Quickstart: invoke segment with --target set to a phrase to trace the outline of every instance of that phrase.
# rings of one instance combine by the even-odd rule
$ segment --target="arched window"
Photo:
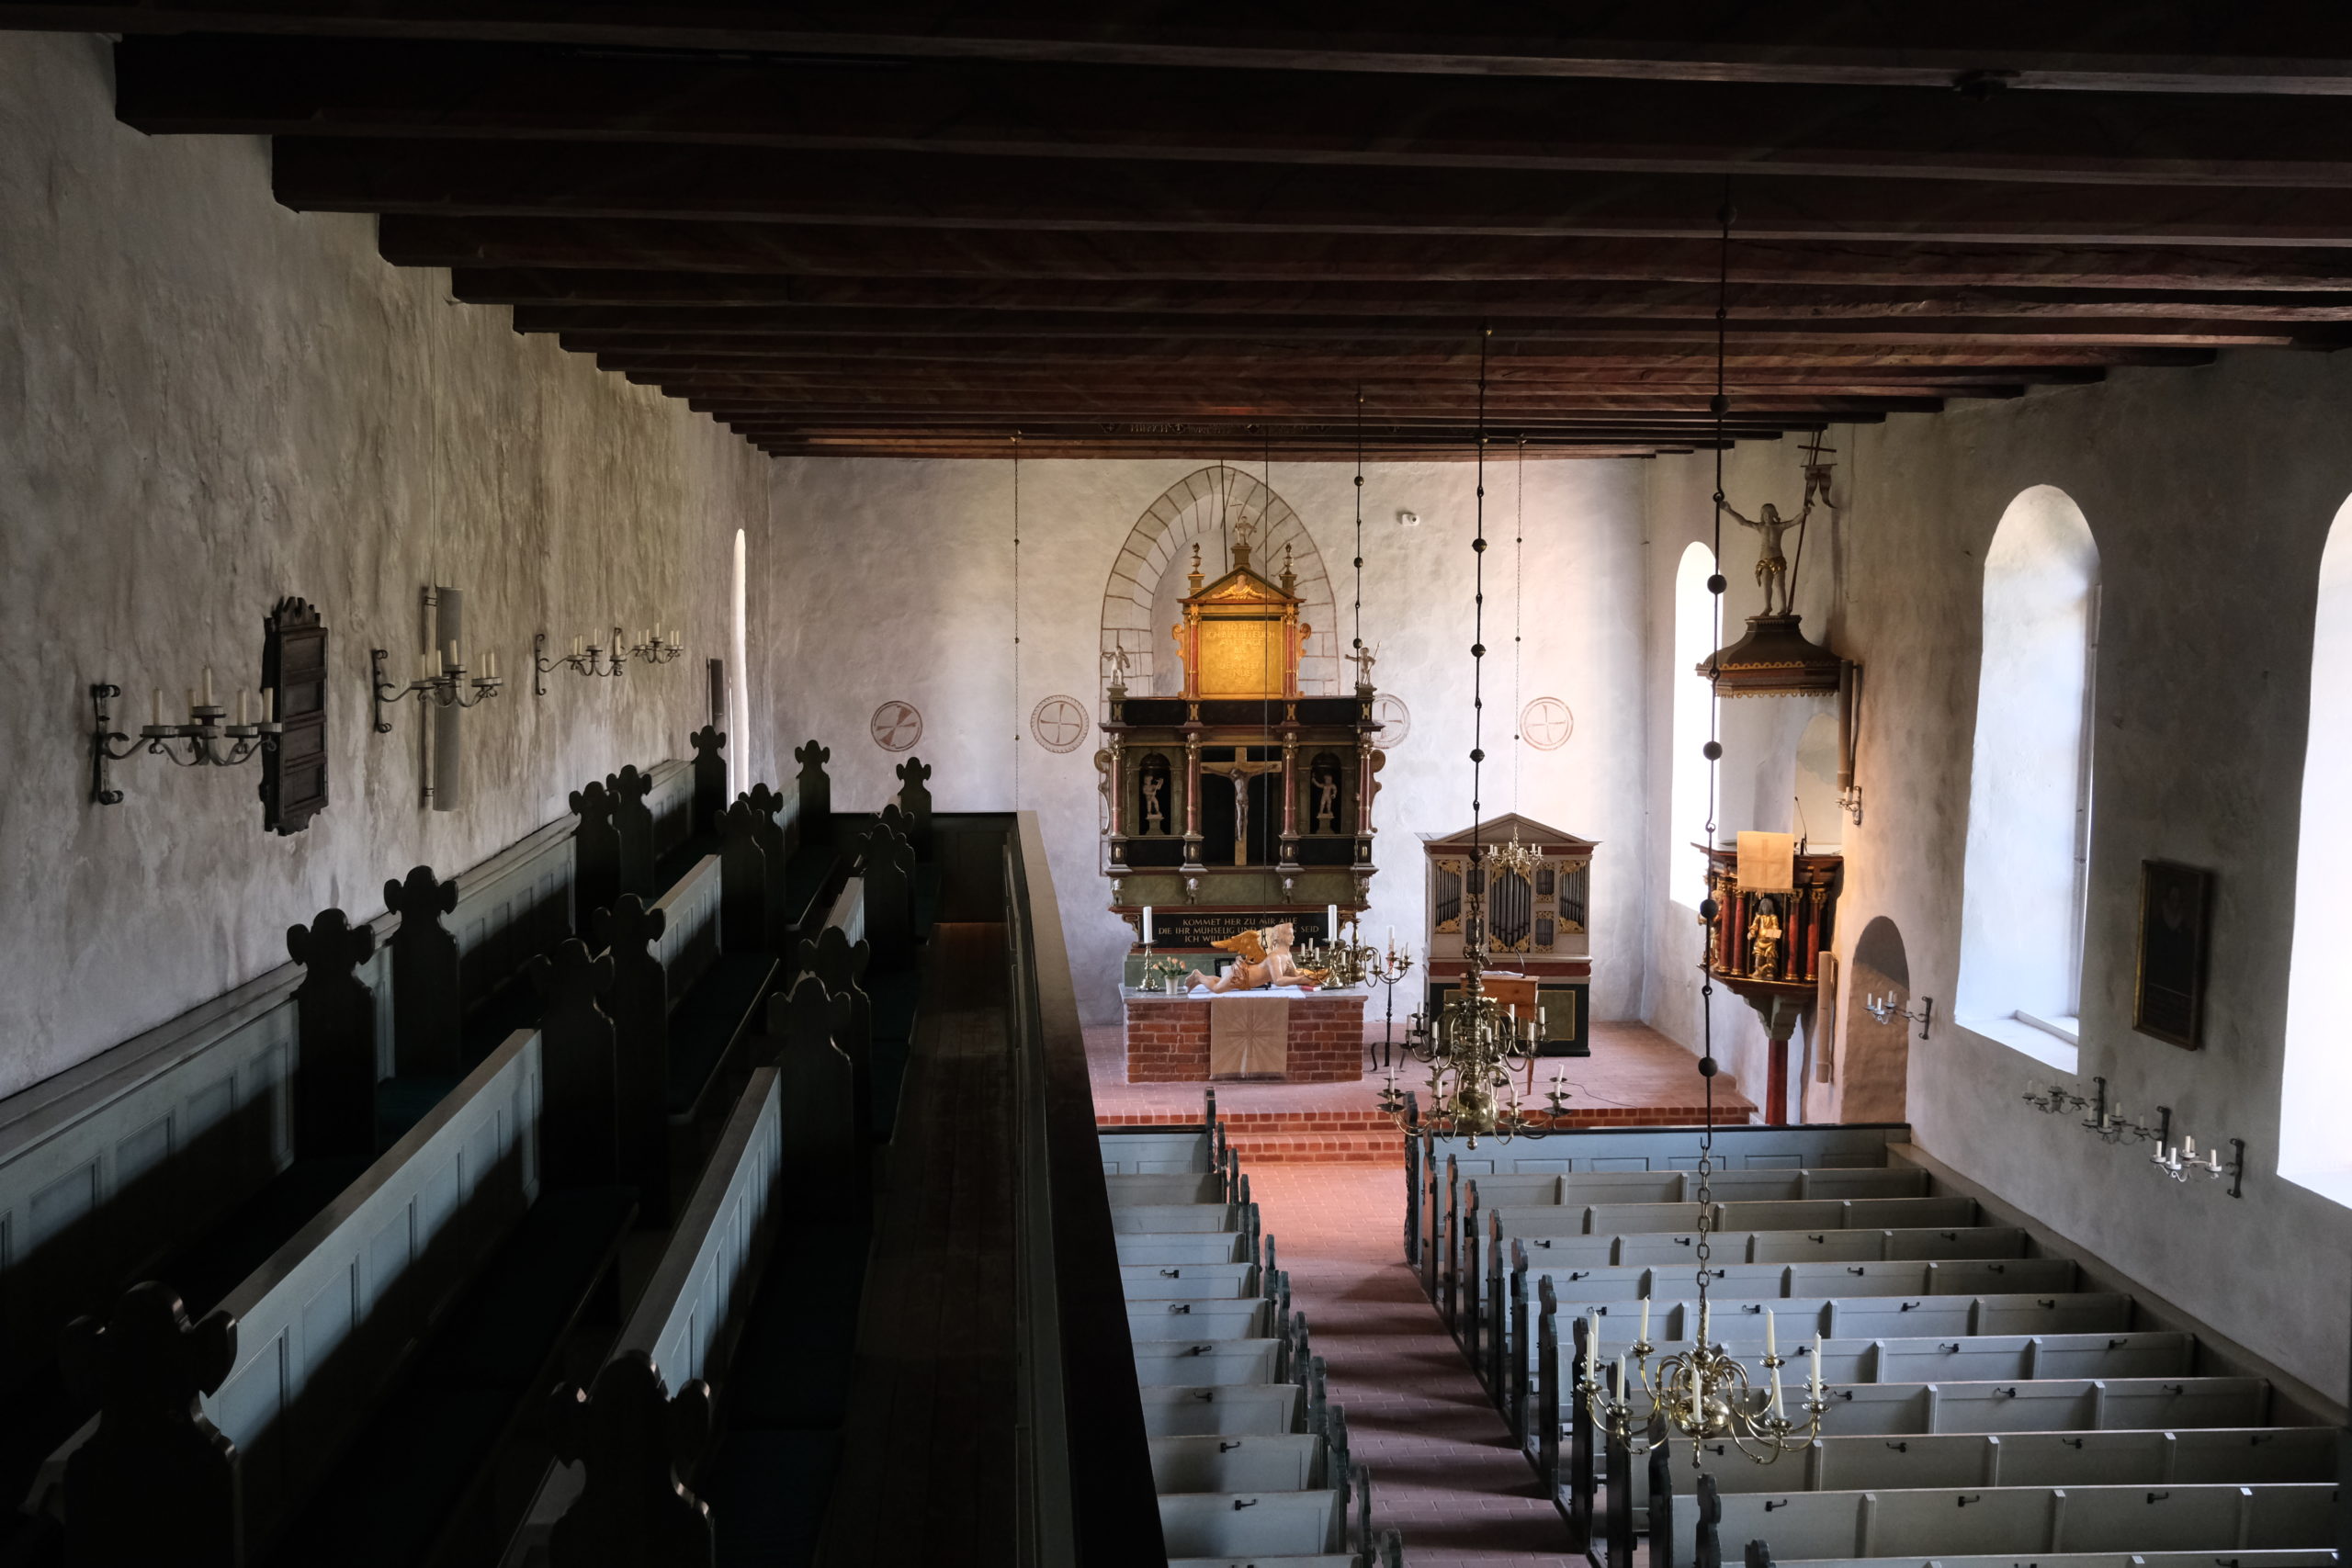
[[[2340,884],[2335,828],[2352,788],[2352,502],[2346,502],[2332,525],[2321,562],[2315,618],[2286,1028],[2279,1144],[2280,1174],[2345,1202],[2352,1203],[2352,1142],[2342,1134],[2342,1097],[2352,1085],[2352,1054],[2344,1042],[2342,990],[2346,966],[2341,917],[2331,908]]]
[[[2092,707],[2098,606],[2098,552],[2087,523],[2071,497],[2041,485],[2019,493],[2004,514],[1986,556],[1982,647],[1973,759],[1956,1017],[1962,1024],[2069,1070],[2075,1064],[2092,790]]]
[[[1715,603],[1706,585],[1715,568],[1709,547],[1694,542],[1686,548],[1678,566],[1673,592],[1672,685],[1669,820],[1665,826],[1669,851],[1668,897],[1694,909],[1706,896],[1706,857],[1691,846],[1702,840],[1708,817],[1708,765],[1702,750],[1710,736],[1712,692],[1695,669],[1715,650]]]

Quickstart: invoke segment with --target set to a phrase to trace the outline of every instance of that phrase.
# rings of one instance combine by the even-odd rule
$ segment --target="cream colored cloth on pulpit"
[[[1210,1002],[1210,1077],[1280,1076],[1286,1071],[1288,999],[1283,998],[1225,997]]]
[[[1790,834],[1742,830],[1737,836],[1737,881],[1740,891],[1751,893],[1786,892],[1793,889],[1794,836]]]

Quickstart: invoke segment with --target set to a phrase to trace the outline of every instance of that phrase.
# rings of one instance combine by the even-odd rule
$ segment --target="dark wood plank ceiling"
[[[1713,444],[1718,269],[1728,271],[1725,439],[1758,439],[2099,378],[2117,366],[2197,366],[2222,349],[2334,350],[2352,337],[2352,7],[2310,6],[1686,0],[1563,6],[1170,4],[773,6],[390,0],[0,4],[0,26],[118,32],[119,115],[147,132],[271,135],[277,197],[293,209],[376,213],[388,261],[451,269],[453,291],[711,415],[769,452],[927,456],[1026,454],[1338,457],[1466,457],[1478,429],[1480,344],[1489,355],[1485,428],[1536,456],[1640,455]],[[1726,187],[1737,220],[1727,257],[1715,237]]]

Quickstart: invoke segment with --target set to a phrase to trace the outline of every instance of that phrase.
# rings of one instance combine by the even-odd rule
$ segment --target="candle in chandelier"
[[[1777,1418],[1784,1418],[1784,1405],[1781,1366],[1774,1364],[1769,1368],[1770,1378],[1770,1407],[1772,1415]]]
[[[262,705],[262,722],[267,724],[276,722],[276,691],[274,687],[264,687],[261,692]]]
[[[203,705],[209,707],[214,705],[214,694],[213,671],[211,666],[203,667],[202,677],[202,685]]]
[[[238,695],[236,724],[241,727],[249,725],[248,693],[241,687]]]
[[[1589,1386],[1597,1377],[1597,1363],[1598,1326],[1597,1316],[1588,1313],[1588,1332],[1586,1351],[1585,1378]]]
[[[163,725],[161,688],[151,688],[152,696],[151,705],[151,723],[157,728]]]
[[[1812,1362],[1810,1370],[1812,1396],[1814,1404],[1819,1404],[1822,1400],[1822,1371],[1824,1358],[1824,1337],[1817,1332],[1814,1342]]]
[[[1649,1297],[1645,1296],[1641,1300],[1641,1309],[1640,1328],[1637,1337],[1637,1343],[1645,1344],[1649,1342],[1650,1315],[1652,1303]]]
[[[1766,1324],[1766,1348],[1768,1359],[1777,1356],[1775,1314],[1772,1310],[1768,1308],[1765,1313]]]
[[[1630,1386],[1628,1376],[1626,1357],[1621,1353],[1616,1360],[1616,1399],[1620,1404],[1628,1402]]]
[[[193,720],[198,703],[198,689],[195,687],[186,688],[187,695],[187,704],[191,720]]]

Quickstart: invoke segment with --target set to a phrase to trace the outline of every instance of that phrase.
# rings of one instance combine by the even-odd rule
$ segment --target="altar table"
[[[1207,1082],[1216,1076],[1270,1077],[1290,1082],[1338,1082],[1357,1080],[1363,1071],[1365,992],[1359,990],[1310,991],[1285,987],[1216,995],[1198,991],[1189,998],[1125,988],[1127,1082]],[[1279,1045],[1263,1036],[1268,1002],[1276,1000],[1287,1015]]]

